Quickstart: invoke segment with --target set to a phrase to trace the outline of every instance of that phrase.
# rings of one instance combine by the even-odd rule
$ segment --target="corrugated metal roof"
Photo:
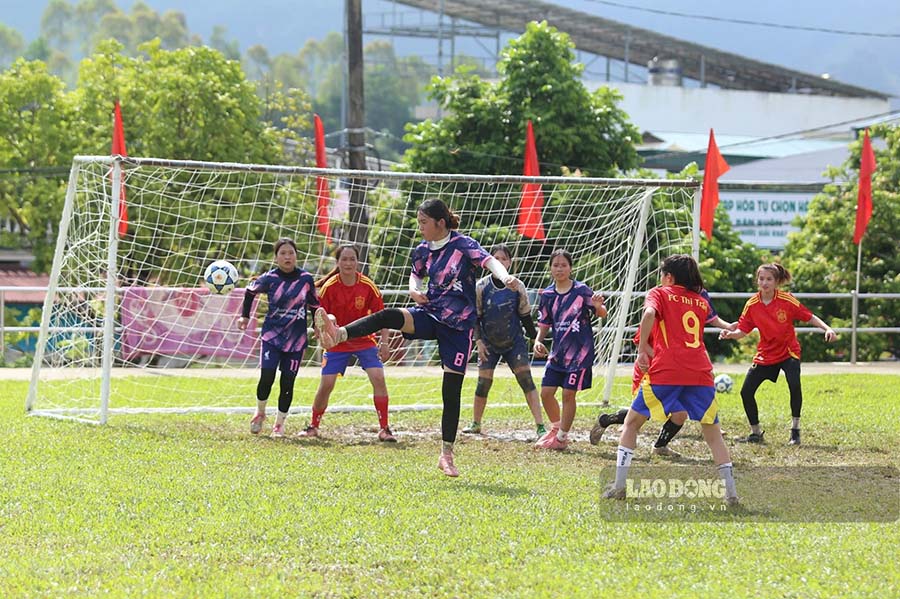
[[[45,274],[39,274],[29,270],[23,269],[4,269],[0,271],[0,287],[46,287],[49,283],[49,276]],[[15,303],[34,304],[43,304],[46,293],[43,291],[13,291],[4,291],[4,299],[7,304]]]

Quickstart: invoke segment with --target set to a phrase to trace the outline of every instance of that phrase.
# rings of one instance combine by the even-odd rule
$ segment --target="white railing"
[[[799,299],[835,299],[852,300],[851,327],[833,327],[837,333],[848,333],[852,334],[851,351],[851,363],[856,363],[857,334],[893,334],[900,333],[900,327],[858,327],[859,301],[868,299],[887,300],[900,300],[900,293],[811,293],[793,293]],[[6,297],[7,292],[46,292],[48,288],[41,286],[0,286],[0,357],[6,352],[6,341],[5,337],[7,333],[39,333],[41,326],[7,326],[5,317]],[[744,292],[710,292],[712,299],[745,299],[751,297],[754,293]],[[99,327],[66,327],[65,330],[100,333],[104,330]],[[384,290],[382,294],[386,297],[406,295],[407,290]],[[813,327],[795,327],[798,333],[820,332],[820,329]],[[719,333],[719,328],[706,327],[705,334]],[[644,296],[646,292],[635,292],[635,296]],[[625,331],[633,333],[636,328],[630,327]],[[617,294],[613,292],[608,295]]]

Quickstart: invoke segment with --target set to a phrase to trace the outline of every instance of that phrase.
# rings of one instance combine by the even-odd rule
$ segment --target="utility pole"
[[[347,94],[349,99],[348,121],[349,163],[350,169],[359,170],[366,170],[366,156],[364,118],[365,111],[364,94],[364,67],[363,56],[361,0],[346,0],[347,30],[348,86]],[[362,179],[351,179],[349,194],[349,240],[359,248],[360,254],[359,259],[367,270],[368,213],[366,195],[367,180]]]

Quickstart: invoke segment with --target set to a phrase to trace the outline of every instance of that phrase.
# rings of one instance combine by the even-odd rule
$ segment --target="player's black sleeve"
[[[245,288],[241,314],[242,318],[250,318],[251,311],[253,302],[255,298],[256,293],[250,290],[249,288]]]
[[[535,339],[537,335],[537,331],[534,322],[533,317],[531,313],[525,314],[520,314],[519,317],[521,324],[525,331],[526,335],[529,339]]]

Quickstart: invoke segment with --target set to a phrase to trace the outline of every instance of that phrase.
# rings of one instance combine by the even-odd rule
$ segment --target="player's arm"
[[[653,355],[653,349],[649,342],[650,338],[650,332],[652,329],[656,315],[655,309],[650,306],[646,306],[643,313],[639,328],[638,355],[636,363],[642,372],[648,372]]]
[[[522,286],[521,282],[515,277],[510,274],[500,261],[493,257],[491,257],[484,262],[483,266],[493,274],[498,280],[502,281],[507,288],[515,290],[519,290]]]
[[[816,315],[812,315],[809,321],[812,325],[823,330],[825,334],[825,338],[826,342],[830,342],[834,340],[837,336],[836,332]]]
[[[527,297],[527,293],[523,286],[518,292],[519,297],[518,310],[518,315],[520,323],[529,339],[536,339],[537,332],[532,314],[532,309]]]
[[[418,304],[424,304],[429,302],[426,294],[422,292],[423,284],[423,279],[419,277],[414,273],[411,273],[409,279],[409,292],[412,299]]]
[[[536,357],[545,357],[548,355],[548,351],[543,342],[550,330],[550,325],[539,324],[534,345],[534,352]]]
[[[729,323],[717,315],[717,316],[706,324],[725,330],[733,331],[737,329],[738,322]]]
[[[607,315],[607,309],[605,305],[605,298],[601,292],[594,292],[591,299],[591,302],[594,307],[595,315],[601,318],[605,318]]]
[[[241,315],[237,321],[238,330],[246,330],[249,324],[252,307],[255,298],[258,292],[248,287],[244,289],[244,296],[241,311]]]

